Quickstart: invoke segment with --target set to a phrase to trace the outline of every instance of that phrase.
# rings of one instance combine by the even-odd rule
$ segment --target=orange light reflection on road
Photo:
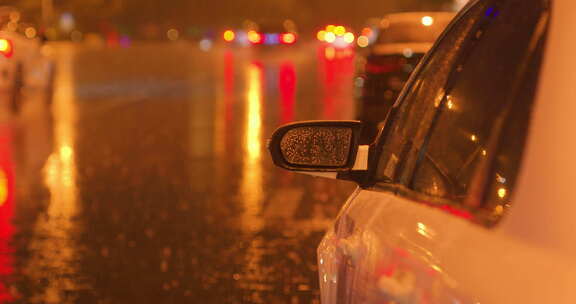
[[[50,202],[44,216],[38,217],[33,232],[34,237],[29,246],[29,251],[38,253],[31,257],[25,271],[31,279],[40,280],[46,275],[46,269],[57,269],[59,275],[48,281],[39,297],[44,303],[72,303],[72,300],[66,297],[65,291],[72,291],[84,288],[71,276],[66,274],[77,273],[77,245],[75,240],[80,231],[77,221],[77,216],[80,211],[78,203],[76,160],[75,150],[76,134],[75,125],[77,118],[77,112],[74,97],[73,64],[74,49],[64,46],[60,50],[63,56],[58,56],[62,60],[58,67],[59,73],[55,84],[56,88],[53,107],[54,125],[54,149],[44,167],[44,181],[51,194]]]
[[[244,129],[245,136],[244,145],[244,161],[242,173],[241,188],[241,193],[244,206],[244,210],[242,216],[242,225],[246,232],[252,232],[258,231],[262,228],[263,222],[261,217],[263,193],[262,183],[263,183],[261,158],[262,140],[262,93],[263,87],[262,78],[262,67],[256,63],[252,63],[247,66],[246,71],[247,88],[246,97],[245,122]]]

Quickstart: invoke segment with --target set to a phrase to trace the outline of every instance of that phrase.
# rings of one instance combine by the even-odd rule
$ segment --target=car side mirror
[[[269,149],[274,163],[278,166],[285,169],[318,176],[336,178],[345,173],[353,171],[366,171],[368,166],[368,154],[369,146],[359,146],[359,140],[363,123],[356,121],[304,121],[285,125],[277,129],[273,134],[268,144]]]

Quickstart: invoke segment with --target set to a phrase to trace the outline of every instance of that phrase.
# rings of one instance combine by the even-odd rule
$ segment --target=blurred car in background
[[[355,80],[357,95],[357,119],[366,123],[363,132],[362,143],[369,143],[373,140],[377,133],[379,122],[383,120],[417,64],[431,47],[437,38],[453,18],[455,14],[451,12],[409,12],[386,15],[381,21],[379,29],[375,31],[365,29],[363,35],[367,37],[371,34],[376,37],[369,49],[367,55],[357,59],[358,74]]]
[[[8,95],[12,103],[18,102],[18,97],[22,89],[39,90],[45,90],[50,94],[53,88],[53,83],[55,70],[54,63],[44,55],[43,49],[44,43],[34,27],[19,23],[20,13],[15,9],[8,7],[2,7],[0,10],[0,90]]]
[[[248,28],[246,32],[246,38],[251,45],[258,46],[283,46],[292,45],[296,43],[298,39],[298,35],[295,23],[291,20],[285,20],[281,23],[275,22],[264,22],[250,26]]]

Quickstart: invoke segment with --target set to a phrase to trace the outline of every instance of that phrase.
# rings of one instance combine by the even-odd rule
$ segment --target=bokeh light
[[[346,31],[345,27],[343,26],[336,26],[333,31],[335,35],[341,36],[345,35]]]
[[[357,40],[357,43],[359,47],[367,47],[369,44],[369,38],[363,35],[361,36],[359,36]]]
[[[37,30],[33,27],[27,27],[24,33],[27,38],[32,39],[36,37],[37,35]]]
[[[355,37],[353,33],[349,32],[348,32],[344,34],[344,38],[343,36],[345,42],[349,43],[349,44],[354,42]]]
[[[324,36],[324,41],[329,42],[327,43],[331,43],[335,41],[336,39],[336,35],[332,32],[326,32],[326,34]]]
[[[288,44],[293,44],[295,42],[296,38],[296,36],[292,33],[286,33],[282,35],[282,42]]]
[[[230,30],[226,30],[223,34],[223,39],[227,42],[231,42],[235,39],[235,35],[234,31]]]
[[[421,23],[425,26],[429,26],[433,25],[434,21],[434,19],[430,16],[424,16],[423,18],[422,16]]]
[[[167,32],[167,38],[172,41],[175,41],[179,39],[180,34],[178,30],[176,29],[169,29]]]
[[[325,38],[326,32],[327,31],[321,30],[319,31],[318,31],[317,35],[317,39],[320,41],[325,41]]]

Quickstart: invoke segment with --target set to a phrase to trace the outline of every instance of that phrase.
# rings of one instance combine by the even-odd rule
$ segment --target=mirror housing
[[[366,171],[368,160],[368,146],[360,146],[359,141],[363,124],[358,121],[303,121],[289,124],[282,126],[275,131],[267,144],[274,163],[278,166],[285,169],[319,176],[335,178],[352,171]]]

